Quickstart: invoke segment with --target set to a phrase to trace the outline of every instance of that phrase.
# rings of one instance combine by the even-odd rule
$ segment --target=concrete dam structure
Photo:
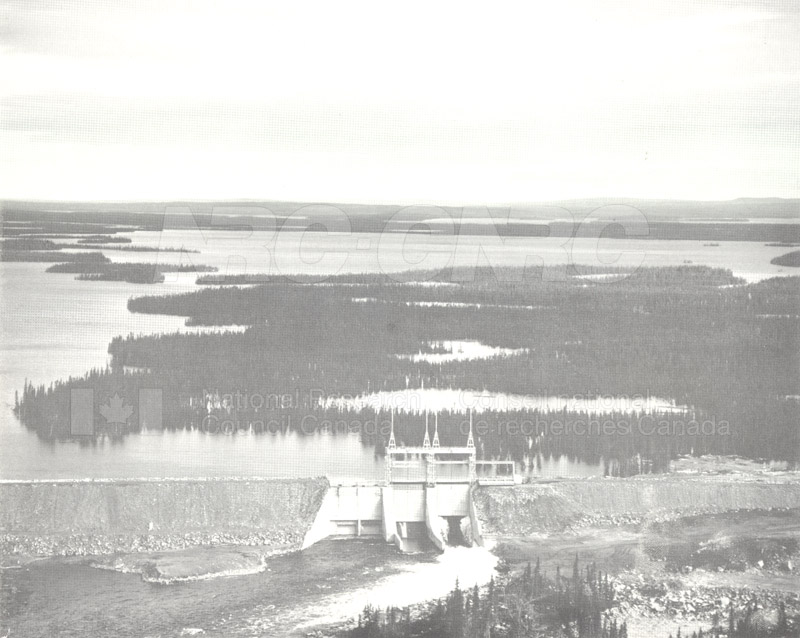
[[[562,531],[584,524],[613,526],[619,516],[632,523],[736,511],[800,508],[800,484],[795,477],[685,476],[660,475],[622,479],[571,479],[503,487],[479,477],[473,482],[427,481],[427,472],[450,466],[438,464],[436,454],[427,452],[409,460],[398,447],[393,459],[402,463],[392,481],[361,485],[330,485],[326,479],[186,479],[78,481],[0,481],[0,558],[13,560],[17,557],[149,552],[200,546],[247,545],[277,551],[298,550],[327,537],[365,536],[385,539],[405,551],[419,548],[420,542],[442,548],[448,535],[459,527],[465,541],[480,544],[484,538],[527,535]],[[426,479],[410,481],[410,473],[421,474],[424,467]]]
[[[264,479],[260,478],[13,481],[0,481],[0,558],[19,556],[87,555],[160,551],[198,546],[251,545],[278,552],[303,549],[325,538],[378,537],[406,552],[432,546],[441,551],[448,544],[482,544],[484,536],[523,536],[569,529],[583,524],[614,525],[621,518],[629,522],[747,510],[800,508],[800,482],[791,476],[646,476],[623,479],[577,479],[516,485],[513,462],[478,461],[471,433],[464,447],[441,447],[436,428],[431,442],[427,432],[421,447],[397,447],[393,430],[386,451],[386,474],[381,482],[331,485],[327,479]]]
[[[434,436],[430,441],[427,418],[422,447],[397,447],[392,426],[385,458],[386,475],[382,484],[337,485],[331,486],[323,502],[316,520],[306,536],[303,546],[307,547],[326,537],[366,536],[383,537],[385,541],[393,543],[402,551],[410,551],[426,541],[442,552],[447,543],[482,544],[479,527],[473,504],[472,493],[477,485],[515,485],[514,462],[477,461],[471,423],[466,447],[441,447],[439,441],[437,422],[434,426]]]
[[[304,540],[303,547],[307,547],[327,537],[383,537],[386,542],[394,543],[401,551],[407,551],[425,541],[442,551],[449,540],[454,540],[454,533],[463,535],[463,543],[481,543],[472,505],[471,484],[448,484],[430,485],[409,483],[386,485],[334,485],[329,488],[316,519]]]
[[[427,430],[422,447],[397,447],[392,430],[386,453],[386,473],[383,481],[356,485],[331,485],[327,479],[261,479],[257,478],[0,481],[0,555],[78,555],[157,551],[207,545],[262,545],[280,552],[300,549],[328,537],[381,537],[405,551],[430,544],[442,551],[448,540],[470,544],[481,541],[471,495],[478,485],[510,485],[514,483],[513,462],[477,462],[472,433],[464,447],[440,447],[437,426],[431,443]]]

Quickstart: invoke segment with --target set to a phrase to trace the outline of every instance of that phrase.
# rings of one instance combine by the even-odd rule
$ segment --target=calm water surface
[[[115,335],[148,334],[186,330],[183,318],[129,313],[125,305],[130,297],[145,294],[163,294],[197,289],[193,274],[166,274],[166,283],[152,286],[113,282],[76,281],[72,274],[47,274],[45,263],[0,263],[0,478],[26,478],[202,476],[310,476],[327,475],[336,480],[373,480],[382,474],[381,462],[356,436],[302,435],[223,436],[193,432],[163,432],[129,436],[123,441],[99,440],[91,444],[46,442],[21,426],[12,413],[15,391],[21,391],[26,378],[36,384],[48,384],[108,364],[107,346]],[[563,238],[512,238],[458,237],[415,235],[412,243],[405,235],[294,233],[256,233],[164,231],[132,233],[133,245],[184,247],[201,251],[197,254],[104,251],[112,261],[209,264],[218,267],[222,273],[299,273],[324,276],[348,272],[391,272],[420,268],[442,268],[453,261],[462,266],[476,265],[481,249],[492,266],[553,266],[570,262],[593,265],[660,266],[691,263],[726,268],[749,281],[793,273],[791,269],[770,265],[770,259],[790,250],[754,242],[722,242],[710,247],[699,241],[586,240],[570,246]],[[601,474],[600,466],[581,466],[565,460],[543,462],[543,475]]]

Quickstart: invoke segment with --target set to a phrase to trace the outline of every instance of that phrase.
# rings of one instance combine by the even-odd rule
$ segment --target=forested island
[[[31,250],[19,250],[3,249],[0,253],[0,261],[7,262],[64,262],[87,263],[98,264],[107,263],[111,261],[100,252],[66,253],[62,253],[55,249]]]
[[[132,242],[132,239],[125,237],[118,237],[110,235],[94,235],[92,236],[78,239],[76,243],[83,244],[97,244],[101,245],[105,244],[114,243],[128,244]]]
[[[98,281],[123,281],[131,283],[162,283],[165,279],[164,273],[175,272],[215,272],[215,267],[199,265],[186,265],[142,263],[87,262],[70,262],[56,264],[47,268],[47,272],[58,273],[76,273],[79,280]]]
[[[773,258],[770,263],[776,265],[792,267],[800,267],[800,251],[792,251],[792,252]]]
[[[173,248],[161,248],[145,246],[130,246],[130,238],[101,235],[95,235],[77,240],[76,244],[54,242],[52,238],[59,238],[59,235],[48,235],[49,239],[34,235],[4,239],[0,245],[0,259],[5,262],[56,262],[45,271],[53,273],[71,273],[79,275],[75,279],[90,281],[120,281],[145,284],[163,283],[165,279],[164,272],[215,272],[217,268],[203,265],[181,264],[177,265],[152,263],[121,263],[113,262],[100,252],[63,252],[62,248],[96,248],[145,252],[197,252]]]
[[[2,224],[2,238],[0,238],[0,262],[88,262],[94,260],[105,262],[111,261],[100,252],[82,253],[62,252],[62,249],[107,250],[135,252],[194,253],[199,251],[178,247],[171,247],[132,245],[132,238],[115,235],[122,232],[130,233],[148,228],[134,219],[130,219],[135,224],[127,228],[114,225],[103,225],[98,222],[86,223],[78,221],[51,220],[48,216],[40,214],[33,219],[26,219],[15,222],[5,219]],[[9,216],[14,219],[13,211]],[[101,232],[105,234],[87,234]]]
[[[308,417],[333,423],[372,419],[384,427],[362,432],[362,441],[380,451],[388,436],[388,413],[352,412],[322,401],[326,398],[390,390],[452,388],[524,395],[663,397],[686,410],[649,414],[612,411],[600,420],[628,424],[609,433],[583,434],[572,426],[593,416],[579,411],[483,411],[477,443],[481,457],[533,462],[535,455],[570,457],[595,462],[604,459],[609,473],[625,475],[648,469],[659,472],[680,454],[733,454],[798,463],[800,452],[796,424],[800,415],[800,391],[796,375],[800,317],[800,289],[797,278],[777,278],[746,286],[728,271],[691,266],[623,271],[608,269],[555,279],[539,270],[477,270],[469,281],[463,272],[417,273],[400,284],[388,275],[344,275],[316,285],[279,280],[249,287],[210,287],[188,294],[134,298],[128,303],[130,311],[184,316],[189,324],[250,326],[245,331],[116,338],[110,345],[111,367],[47,387],[24,387],[16,409],[23,423],[45,437],[68,437],[69,388],[93,386],[98,397],[135,396],[140,388],[163,388],[166,428],[200,428],[208,415],[248,430],[273,419],[300,430]],[[467,339],[517,352],[483,359],[430,362],[409,356],[430,350],[432,341]],[[418,414],[395,414],[397,441],[418,444],[425,425]],[[464,413],[443,411],[439,416],[441,444],[462,443]],[[236,398],[264,394],[301,397],[286,404],[255,405]],[[534,429],[509,429],[509,424],[525,421]],[[593,280],[590,275],[615,274],[613,280]],[[210,396],[228,397],[227,401],[209,401]]]

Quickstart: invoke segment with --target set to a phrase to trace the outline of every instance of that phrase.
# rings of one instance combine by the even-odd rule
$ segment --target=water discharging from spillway
[[[495,571],[497,559],[488,549],[477,547],[470,548],[448,546],[443,553],[435,557],[433,561],[407,564],[402,570],[367,587],[330,596],[314,603],[313,609],[302,610],[307,616],[295,626],[299,629],[309,628],[320,624],[357,617],[367,603],[378,608],[394,606],[399,608],[442,597],[452,590],[457,580],[461,589],[468,589],[477,584],[481,586],[489,582]]]

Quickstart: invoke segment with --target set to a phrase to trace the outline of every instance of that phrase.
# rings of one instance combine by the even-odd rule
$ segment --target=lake
[[[465,236],[451,237],[441,235],[388,233],[327,233],[271,232],[195,231],[170,230],[161,232],[142,231],[130,234],[133,246],[183,247],[201,252],[197,254],[104,251],[111,260],[121,262],[151,262],[157,259],[163,263],[195,263],[216,266],[222,274],[265,273],[287,275],[297,274],[316,275],[321,278],[344,273],[390,273],[418,269],[441,269],[451,265],[468,268],[480,265],[526,267],[565,265],[645,267],[678,266],[689,263],[729,269],[736,275],[752,282],[774,276],[797,274],[792,268],[772,265],[769,260],[792,250],[785,247],[768,246],[759,242],[711,242],[681,240],[597,239],[582,238],[570,241],[566,238]],[[167,276],[167,285],[183,282],[180,275]]]
[[[163,285],[78,281],[70,274],[47,274],[45,263],[0,263],[0,293],[3,303],[0,338],[0,479],[17,479],[188,476],[328,476],[335,480],[374,480],[382,474],[382,461],[355,436],[277,434],[256,436],[207,434],[200,432],[169,431],[128,436],[124,441],[100,440],[91,443],[45,441],[21,426],[13,414],[14,392],[22,389],[26,378],[36,384],[48,384],[108,364],[107,346],[114,336],[187,330],[183,318],[129,313],[125,305],[131,296],[195,290],[194,274],[167,274]],[[367,234],[282,233],[277,237],[263,231],[247,235],[225,231],[177,231],[129,233],[134,245],[180,247],[201,251],[197,254],[102,251],[115,262],[187,262],[217,266],[222,273],[296,273],[326,276],[342,273],[392,272],[420,268],[441,268],[451,261],[462,266],[478,265],[480,251],[493,266],[553,266],[570,262],[593,265],[664,266],[691,263],[726,268],[749,281],[793,273],[792,269],[770,265],[771,259],[790,250],[754,242],[720,242],[714,247],[699,241],[678,241],[602,239],[570,247],[563,238],[494,238],[467,236],[454,239],[435,235]],[[545,460],[541,472],[544,476],[602,473],[601,466],[584,467],[560,460]]]

